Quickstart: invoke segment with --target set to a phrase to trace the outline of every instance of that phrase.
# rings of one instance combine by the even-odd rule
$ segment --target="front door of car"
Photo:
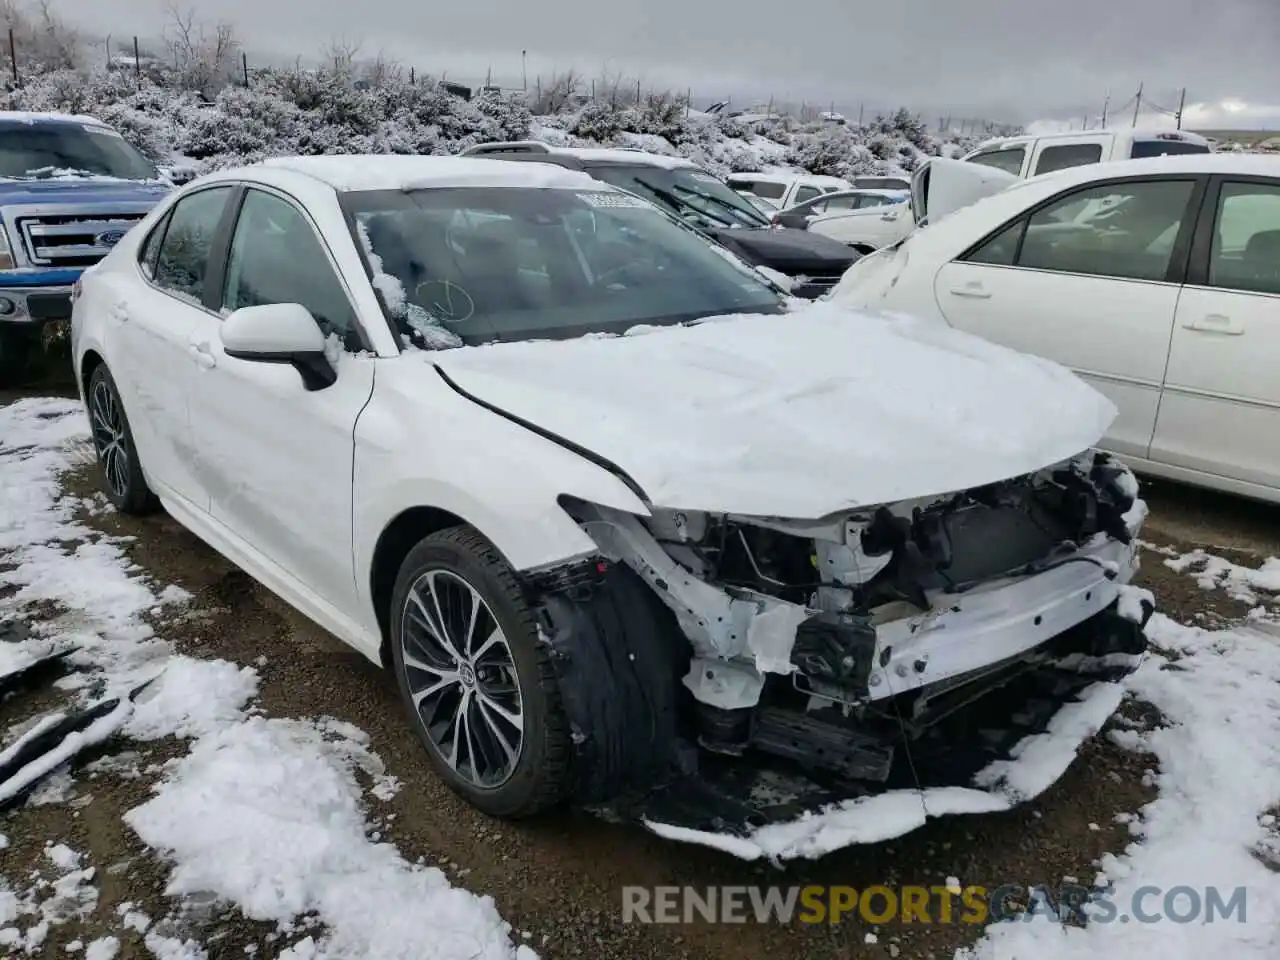
[[[1121,454],[1146,458],[1153,437],[1186,254],[1194,227],[1193,212],[1202,187],[1198,180],[1154,177],[1116,181],[1069,190],[1026,212],[942,268],[935,277],[935,297],[944,316],[953,326],[992,341],[1057,362],[1074,370],[1115,403],[1119,412],[1104,440],[1104,446]]]
[[[198,477],[200,452],[192,441],[189,394],[200,360],[191,350],[190,338],[199,325],[215,317],[205,304],[205,282],[211,255],[233,188],[226,185],[195,191],[177,202],[168,216],[155,227],[140,252],[139,268],[147,282],[134,284],[107,307],[108,363],[125,404],[140,459],[157,494],[185,501],[190,508],[203,512],[209,506]]]
[[[1193,249],[1188,281],[1178,306],[1163,394],[1150,459],[1244,482],[1280,489],[1280,178],[1243,178],[1216,180],[1209,192]]]
[[[372,393],[375,359],[346,350],[344,346],[362,347],[355,309],[324,240],[312,221],[291,198],[254,187],[245,192],[231,238],[222,287],[224,312],[247,306],[291,302],[306,306],[329,337],[338,378],[330,386],[308,390],[299,371],[287,363],[246,360],[227,356],[220,343],[220,318],[205,317],[196,344],[211,360],[195,380],[192,414],[193,437],[202,450],[201,480],[207,491],[213,520],[276,567],[276,574],[301,585],[337,608],[349,613],[357,603],[351,549],[353,434],[356,419]]]

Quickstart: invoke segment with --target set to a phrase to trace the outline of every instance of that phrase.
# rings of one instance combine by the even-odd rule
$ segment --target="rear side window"
[[[154,280],[160,286],[171,292],[200,304],[204,301],[206,277],[215,234],[221,221],[232,187],[226,186],[201,190],[178,201],[172,212],[160,246]]]
[[[821,195],[823,193],[818,188],[810,186],[800,186],[797,190],[793,200],[793,204],[803,203]]]
[[[1038,175],[1078,166],[1100,162],[1102,154],[1101,144],[1068,144],[1048,147],[1041,152],[1034,173]]]
[[[1154,139],[1135,141],[1131,151],[1130,158],[1136,159],[1168,155],[1193,154],[1202,154],[1211,152],[1206,144],[1199,144],[1183,141]]]
[[[969,162],[977,163],[997,168],[1015,175],[1019,175],[1024,162],[1026,151],[1024,147],[1020,147],[992,150],[977,154],[969,158]]]
[[[159,253],[160,245],[171,217],[171,212],[166,214],[152,230],[146,239],[139,252],[139,264],[145,276],[149,279],[155,279],[156,261]]]

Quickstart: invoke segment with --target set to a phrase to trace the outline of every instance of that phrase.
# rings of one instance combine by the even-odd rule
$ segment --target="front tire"
[[[91,431],[98,461],[103,471],[103,488],[114,506],[124,514],[142,515],[153,511],[155,499],[145,480],[132,434],[118,390],[105,364],[101,364],[92,371],[86,393],[86,399]]]
[[[427,536],[409,552],[396,579],[391,608],[391,654],[400,692],[416,735],[426,748],[434,768],[453,790],[486,814],[505,818],[525,818],[561,803],[570,793],[572,744],[549,647],[540,641],[535,618],[510,567],[487,540],[470,527],[455,527]]]

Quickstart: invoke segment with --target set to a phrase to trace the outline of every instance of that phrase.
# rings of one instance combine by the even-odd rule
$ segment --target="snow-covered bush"
[[[193,81],[210,74],[191,62],[186,70],[161,67],[137,77],[131,69],[93,72],[53,69],[28,77],[20,88],[0,94],[7,109],[74,112],[96,116],[114,126],[154,161],[193,166],[199,172],[251,162],[273,155],[379,153],[447,155],[477,143],[534,137],[564,146],[618,145],[689,158],[715,174],[792,168],[843,177],[914,170],[926,157],[959,153],[961,146],[931,137],[918,117],[905,110],[875,118],[866,129],[775,117],[713,117],[690,111],[683,97],[670,94],[622,95],[624,86],[583,106],[580,79],[569,73],[531,97],[485,93],[468,102],[421,76],[415,84],[393,66],[362,74],[348,58],[335,57],[332,69],[256,70],[250,87],[225,83],[210,94]],[[217,33],[206,40],[192,39],[191,60],[219,61],[232,39]],[[534,117],[529,105],[552,111]]]

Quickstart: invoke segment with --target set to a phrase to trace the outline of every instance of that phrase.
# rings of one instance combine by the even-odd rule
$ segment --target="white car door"
[[[1118,453],[1145,458],[1153,437],[1185,257],[1194,226],[1193,203],[1204,187],[1196,178],[1143,177],[1073,188],[1027,211],[938,271],[933,288],[941,312],[953,326],[1024,352],[1039,355],[1072,368],[1115,403],[1120,412],[1103,444]]]
[[[115,289],[116,301],[107,304],[106,324],[108,364],[123,399],[138,452],[154,490],[165,498],[182,500],[200,512],[209,506],[198,478],[199,454],[192,441],[188,393],[200,367],[188,341],[201,321],[215,315],[207,308],[205,283],[211,251],[232,191],[230,186],[216,186],[186,195],[154,229],[140,252],[139,267],[144,281]]]
[[[1192,469],[1246,483],[1280,489],[1280,178],[1231,178],[1214,182],[1194,244],[1188,282],[1178,306],[1163,395],[1150,459],[1173,466]]]
[[[222,284],[224,312],[255,305],[295,301],[307,307],[330,338],[338,372],[336,383],[310,390],[299,370],[287,362],[264,362],[228,357],[221,345],[218,316],[204,317],[195,346],[210,359],[195,382],[192,411],[193,436],[203,452],[201,478],[208,492],[213,520],[276,567],[275,576],[298,583],[342,611],[352,611],[357,603],[352,558],[352,485],[354,425],[372,391],[375,359],[345,351],[338,338],[359,349],[364,345],[355,307],[325,243],[309,216],[286,196],[257,187],[246,189],[231,238]]]
[[[914,229],[914,221],[908,204],[895,204],[883,207],[861,207],[855,210],[822,216],[810,221],[808,228],[811,232],[823,235],[850,245],[864,246],[876,249],[901,239]]]

